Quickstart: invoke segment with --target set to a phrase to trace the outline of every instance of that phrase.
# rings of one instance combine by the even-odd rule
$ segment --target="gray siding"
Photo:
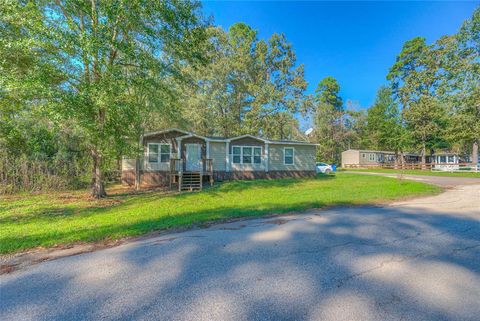
[[[211,142],[210,145],[210,158],[213,159],[213,169],[216,171],[225,171],[226,169],[226,143],[222,142]]]
[[[360,154],[358,150],[348,150],[343,152],[342,151],[341,157],[342,157],[341,161],[342,165],[342,167],[345,167],[346,164],[351,164],[349,165],[355,164],[359,164],[360,162],[360,158],[359,160]]]
[[[269,156],[270,160],[269,165],[269,171],[315,171],[316,155],[316,147],[311,145],[288,145],[270,144],[269,149]],[[294,165],[284,165],[284,147],[290,147],[294,149]]]
[[[184,136],[184,134],[176,131],[171,131],[173,132],[169,132],[148,137],[144,137],[144,158],[143,165],[142,169],[146,170],[155,171],[170,171],[170,162],[166,162],[162,163],[161,162],[155,163],[148,163],[148,143],[156,143],[171,144],[171,151],[170,158],[177,158],[177,143],[176,138],[180,136]]]
[[[245,137],[243,138],[230,141],[230,153],[231,171],[265,171],[265,145],[263,141],[249,137]],[[262,162],[259,164],[252,163],[250,164],[233,163],[233,159],[232,150],[233,146],[241,146],[262,147]]]

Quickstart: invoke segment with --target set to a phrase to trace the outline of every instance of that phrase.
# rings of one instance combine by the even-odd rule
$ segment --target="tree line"
[[[479,141],[479,9],[456,35],[445,37],[428,46],[423,38],[415,38],[405,44],[388,76],[390,85],[379,90],[376,103],[365,112],[348,111],[339,94],[340,86],[332,76],[322,79],[313,95],[308,95],[303,65],[298,63],[294,50],[284,35],[276,33],[262,40],[256,30],[243,23],[234,24],[227,30],[215,26],[213,20],[204,16],[199,2],[178,0],[158,1],[137,0],[119,1],[76,1],[72,0],[38,1],[3,0],[0,6],[0,145],[2,175],[5,184],[20,177],[16,169],[32,168],[42,161],[42,173],[56,174],[56,164],[75,164],[75,176],[84,175],[89,178],[93,197],[105,197],[105,179],[118,167],[122,155],[136,156],[142,153],[139,138],[146,131],[175,127],[213,136],[227,136],[250,134],[276,139],[310,139],[320,143],[318,160],[338,161],[340,152],[349,147],[365,147],[403,151],[415,149],[458,148],[463,150]],[[299,115],[311,117],[314,127],[313,135],[306,138],[299,127]],[[64,175],[68,186],[71,175]]]
[[[315,134],[315,140],[322,144],[319,149],[319,159],[339,163],[341,151],[351,148],[395,151],[398,154],[409,152],[418,152],[421,156],[421,162],[425,164],[427,156],[437,151],[447,150],[464,155],[470,155],[473,163],[478,164],[478,147],[480,140],[480,8],[477,8],[470,19],[464,22],[455,35],[444,36],[430,45],[423,37],[417,37],[406,42],[387,75],[387,84],[379,88],[374,104],[364,111],[346,111],[339,95],[340,87],[336,80],[330,77],[324,79],[318,84],[313,111]]]

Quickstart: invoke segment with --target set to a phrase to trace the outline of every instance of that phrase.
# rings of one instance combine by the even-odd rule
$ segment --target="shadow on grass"
[[[259,217],[271,214],[279,214],[324,207],[326,204],[322,202],[299,202],[286,205],[282,204],[262,204],[262,208],[254,207],[243,207],[227,206],[214,209],[207,209],[199,211],[187,211],[180,215],[170,216],[166,216],[139,221],[129,224],[114,224],[98,225],[94,227],[95,233],[92,233],[92,227],[80,228],[74,228],[68,231],[61,231],[57,230],[38,234],[28,235],[22,235],[6,237],[0,237],[0,253],[6,253],[23,250],[34,247],[43,246],[53,246],[59,244],[67,244],[80,241],[87,242],[118,238],[128,236],[136,236],[150,232],[175,228],[190,227],[204,224],[202,223],[222,222],[236,218],[240,218]],[[111,210],[105,208],[93,209],[88,215],[98,214],[104,211]],[[353,205],[352,202],[343,202],[334,205],[343,206]],[[33,221],[35,222],[40,221],[41,219]]]

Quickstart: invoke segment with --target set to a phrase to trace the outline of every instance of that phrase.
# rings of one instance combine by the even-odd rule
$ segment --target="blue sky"
[[[366,108],[372,104],[379,86],[386,83],[386,75],[390,66],[394,63],[396,55],[400,52],[404,42],[416,36],[424,36],[430,44],[443,35],[455,33],[463,21],[470,18],[475,8],[480,5],[480,1],[466,2],[315,2],[265,1],[261,2],[247,1],[203,1],[204,12],[207,16],[212,15],[216,24],[226,29],[235,22],[245,22],[258,31],[261,38],[267,38],[273,33],[284,33],[293,46],[299,62],[305,65],[306,78],[309,84],[308,93],[313,92],[321,79],[328,76],[336,77],[342,88],[341,95],[345,101],[350,100],[358,103],[361,108]]]

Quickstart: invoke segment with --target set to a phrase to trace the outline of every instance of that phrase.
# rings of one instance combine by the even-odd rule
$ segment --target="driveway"
[[[400,202],[386,206],[339,208],[328,210],[313,210],[304,214],[242,221],[139,241],[104,250],[50,261],[5,275],[0,276],[0,320],[321,320],[380,320],[480,320],[480,185],[458,185],[437,196]]]
[[[346,171],[346,173],[354,174],[367,175],[375,175],[388,177],[408,179],[438,185],[444,187],[455,187],[461,185],[473,185],[480,184],[480,178],[466,177],[439,176],[421,175],[411,175],[405,174],[385,173],[366,172],[350,171]]]

